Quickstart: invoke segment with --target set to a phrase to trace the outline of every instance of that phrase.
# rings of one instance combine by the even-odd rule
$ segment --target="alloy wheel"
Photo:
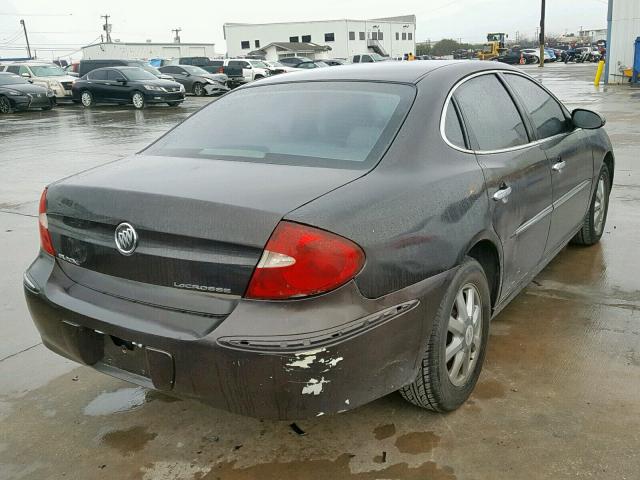
[[[601,176],[598,181],[594,206],[593,215],[593,223],[596,234],[600,235],[604,226],[604,218],[608,199],[607,198],[606,191],[605,180],[603,176]]]
[[[197,96],[202,96],[203,92],[203,87],[200,83],[196,83],[194,87],[194,94]]]
[[[144,98],[142,94],[140,93],[135,93],[132,98],[132,100],[134,107],[139,109],[143,108],[144,104]]]
[[[476,287],[470,283],[464,285],[457,294],[449,319],[445,353],[445,362],[450,381],[454,386],[463,387],[472,375],[479,356],[482,342],[482,309],[481,298]]]
[[[0,112],[4,114],[11,113],[11,106],[8,99],[4,97],[0,97]]]
[[[81,96],[81,101],[84,107],[92,106],[91,105],[93,101],[92,96],[90,92],[84,91]]]

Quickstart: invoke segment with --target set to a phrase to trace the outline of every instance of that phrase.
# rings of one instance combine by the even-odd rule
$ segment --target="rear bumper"
[[[193,335],[188,328],[189,314],[136,303],[96,292],[69,280],[51,257],[41,254],[25,274],[24,289],[30,312],[46,346],[56,353],[114,376],[176,396],[199,399],[216,407],[237,413],[262,418],[295,419],[342,412],[379,398],[411,382],[415,376],[433,318],[451,273],[447,272],[380,299],[364,300],[353,282],[332,293],[317,298],[292,302],[258,302],[241,300],[231,314],[218,322],[204,335]],[[114,343],[121,346],[122,342],[135,342],[135,351],[114,355]],[[171,328],[171,321],[152,322],[162,317],[182,315],[178,323],[183,329]]]

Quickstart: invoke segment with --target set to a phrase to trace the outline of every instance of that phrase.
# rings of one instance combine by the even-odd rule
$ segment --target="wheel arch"
[[[609,171],[610,183],[609,188],[610,186],[610,191],[613,186],[614,175],[615,163],[615,159],[613,153],[614,152],[608,151],[605,155],[603,161],[603,162],[607,167]]]
[[[495,234],[485,234],[479,235],[471,241],[466,251],[466,256],[473,258],[480,264],[485,272],[489,285],[492,309],[497,305],[500,294],[502,274],[502,250],[499,248],[500,242]]]

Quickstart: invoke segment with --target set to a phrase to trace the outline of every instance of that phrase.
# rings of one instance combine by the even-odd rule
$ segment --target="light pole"
[[[546,0],[541,0],[541,8],[540,31],[539,43],[540,47],[540,68],[544,67],[544,56],[545,52],[544,48],[545,42],[545,24],[546,4]]]
[[[29,59],[32,59],[31,51],[27,33],[25,21],[22,19],[19,21],[23,28],[26,42]]]

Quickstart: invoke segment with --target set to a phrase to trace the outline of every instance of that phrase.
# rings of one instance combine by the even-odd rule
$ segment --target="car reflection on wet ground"
[[[4,251],[0,285],[3,334],[0,344],[0,479],[78,478],[159,479],[422,479],[573,478],[637,478],[640,465],[640,274],[640,170],[636,164],[640,147],[640,91],[623,86],[593,88],[594,65],[551,65],[541,70],[533,66],[523,69],[540,79],[570,107],[588,107],[605,115],[616,155],[616,171],[608,222],[601,244],[589,248],[567,247],[493,322],[485,368],[472,398],[459,411],[446,415],[431,414],[413,407],[394,394],[345,414],[296,422],[297,431],[287,422],[264,421],[239,416],[136,387],[61,359],[43,346],[31,322],[21,293],[22,273],[38,249],[36,213],[38,196],[44,184],[69,174],[121,158],[141,148],[211,99],[190,98],[178,109],[155,107],[141,111],[120,107],[99,107],[87,110],[69,104],[48,113],[32,112],[0,118],[0,238]]]

